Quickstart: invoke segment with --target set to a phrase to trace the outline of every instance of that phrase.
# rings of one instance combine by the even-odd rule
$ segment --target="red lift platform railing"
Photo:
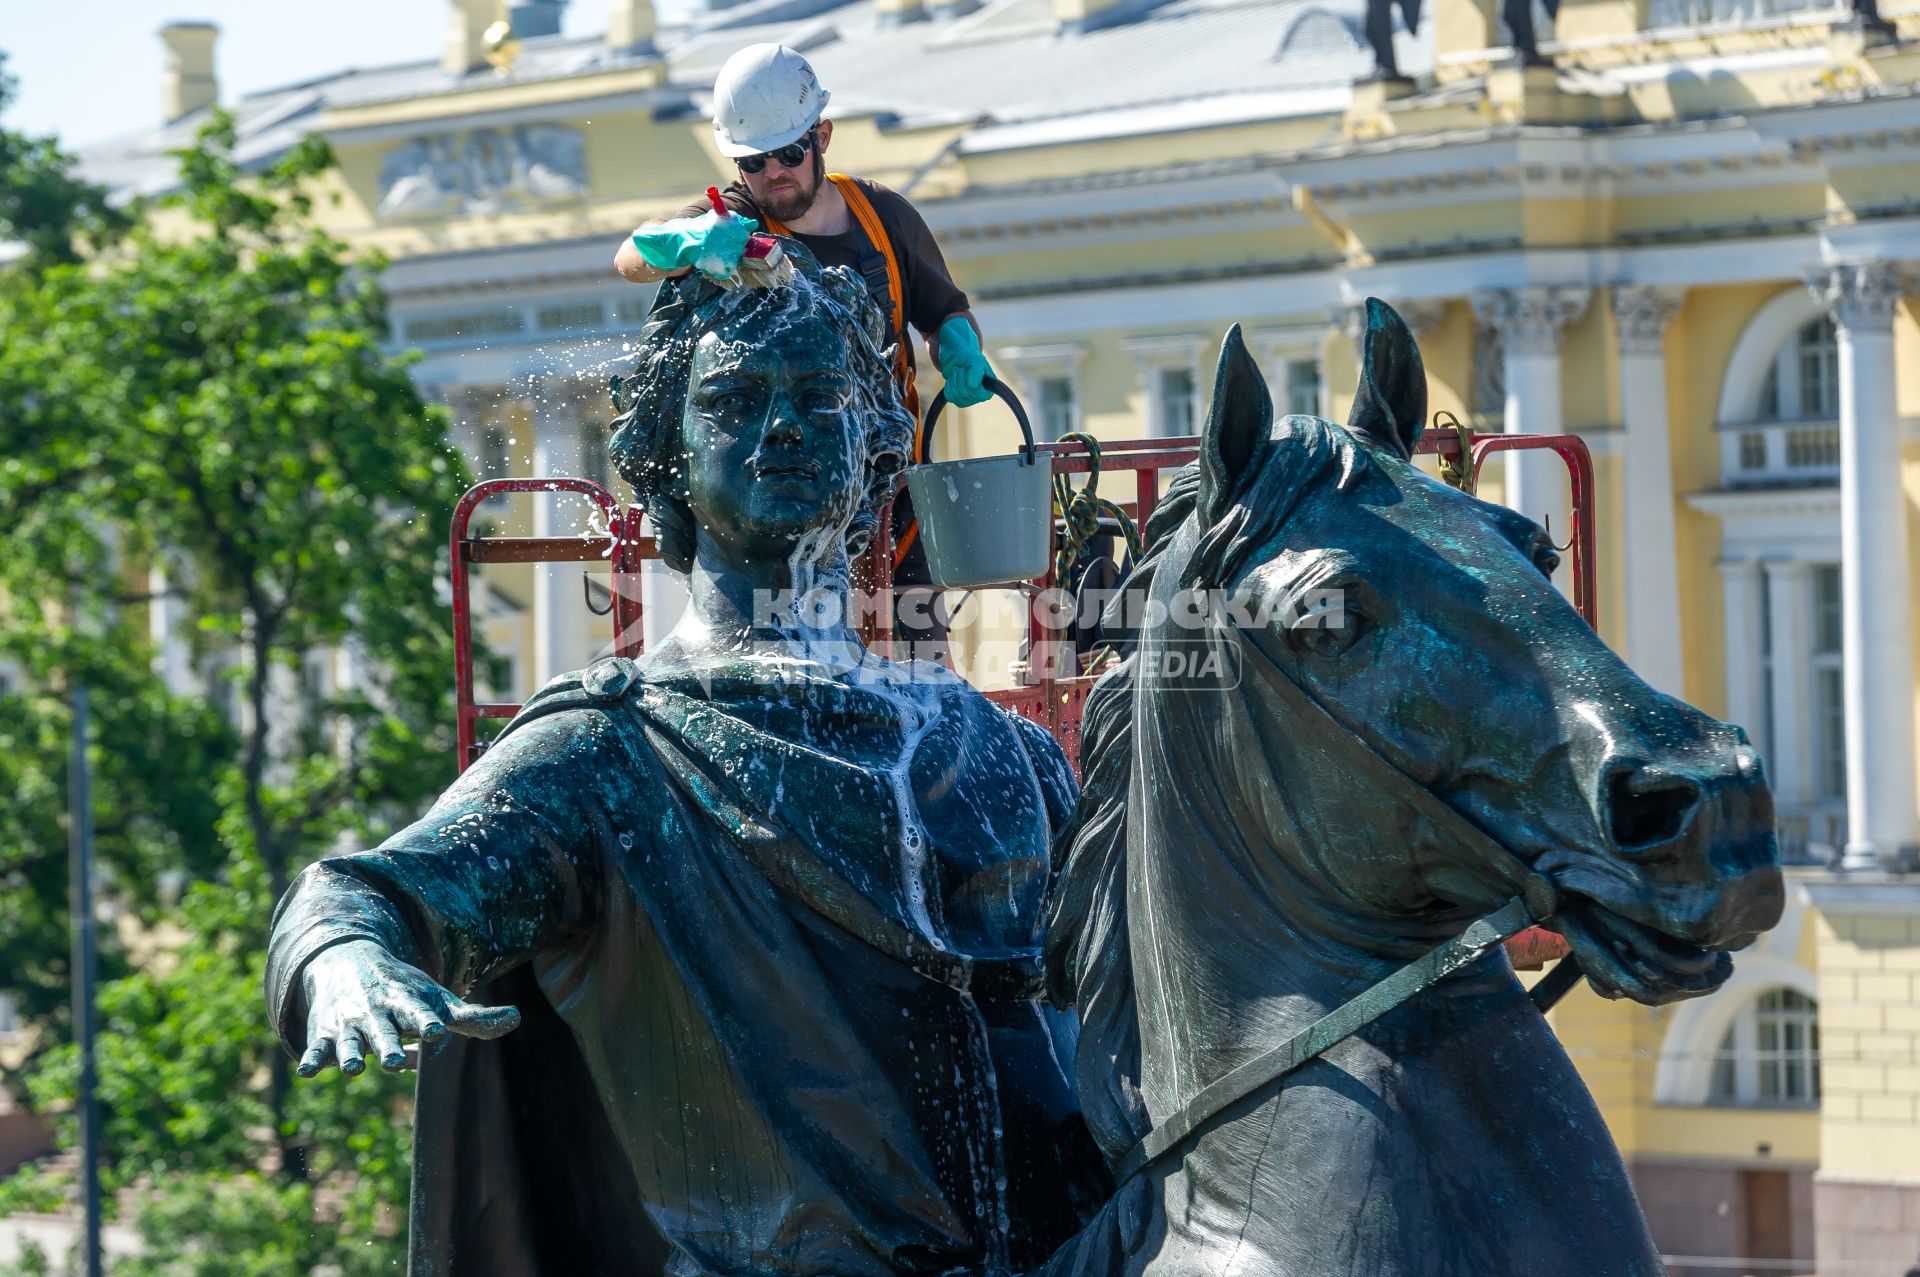
[[[605,562],[611,575],[612,653],[632,657],[643,652],[641,566],[658,555],[652,538],[641,534],[641,509],[624,507],[605,487],[580,477],[493,479],[474,485],[455,509],[451,533],[452,592],[456,650],[456,704],[459,765],[463,771],[486,749],[478,734],[479,720],[511,718],[519,704],[476,700],[471,569],[476,564]],[[1457,426],[1425,432],[1417,452],[1439,458],[1444,480],[1471,492],[1487,459],[1498,453],[1547,450],[1559,456],[1569,471],[1571,520],[1569,572],[1571,600],[1590,625],[1598,626],[1593,471],[1587,446],[1575,435],[1475,434]],[[1067,624],[1052,625],[1047,608],[1030,609],[1028,683],[987,692],[988,698],[1046,728],[1059,741],[1077,770],[1083,704],[1098,674],[1054,675],[1052,653],[1070,650]],[[473,514],[491,497],[519,494],[575,493],[594,504],[607,530],[562,537],[479,536],[472,531]],[[1197,437],[1103,442],[1097,467],[1104,480],[1132,472],[1132,500],[1115,502],[1143,527],[1158,498],[1163,473],[1193,461],[1199,453]],[[890,652],[891,541],[885,520],[857,570],[864,586],[882,596],[877,621],[865,627],[864,636],[880,653]],[[1536,967],[1567,952],[1562,938],[1536,928],[1514,937],[1507,945],[1516,967]],[[1086,446],[1078,441],[1042,444],[1056,475],[1087,475],[1097,464]],[[1054,587],[1052,567],[1043,579],[981,588],[1015,589],[1032,596]]]
[[[642,511],[637,507],[622,508],[612,493],[589,479],[570,477],[540,478],[507,478],[482,481],[468,490],[453,512],[451,536],[451,586],[455,644],[457,749],[459,766],[462,771],[485,749],[477,732],[479,719],[509,719],[521,708],[518,702],[477,702],[476,697],[471,565],[606,562],[611,572],[613,651],[621,656],[639,656],[642,650],[642,562],[658,556],[652,538],[640,534]],[[608,531],[569,536],[531,537],[474,535],[470,526],[475,512],[490,498],[522,493],[575,493],[596,505]]]

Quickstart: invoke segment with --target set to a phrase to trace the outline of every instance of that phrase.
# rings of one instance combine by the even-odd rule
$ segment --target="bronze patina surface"
[[[1362,383],[1349,426],[1297,415],[1274,422],[1265,384],[1235,329],[1223,350],[1200,461],[1180,474],[1150,521],[1151,550],[1107,615],[1127,654],[1088,699],[1081,829],[1061,877],[1046,945],[1052,992],[1081,1013],[1078,1089],[1092,1131],[1116,1163],[1206,1088],[1496,910],[1548,913],[1601,993],[1654,1004],[1713,991],[1731,972],[1729,953],[1777,922],[1783,901],[1769,792],[1745,735],[1645,686],[1601,641],[1548,580],[1557,555],[1538,525],[1446,486],[1409,463],[1425,409],[1425,379],[1412,337],[1389,307],[1371,301]],[[1125,1182],[1097,1221],[1046,1268],[1048,1277],[1231,1272],[1296,1277],[1468,1277],[1525,1272],[1650,1277],[1664,1272],[1616,1149],[1580,1079],[1497,947],[1266,1087],[1198,1123],[1190,1137]],[[1241,610],[1205,605],[1212,590]]]
[[[1151,519],[1149,551],[1107,616],[1125,657],[1089,699],[1083,800],[1055,742],[939,669],[875,660],[844,621],[848,543],[865,537],[910,438],[860,282],[806,263],[791,287],[725,293],[699,281],[668,286],[649,321],[614,451],[691,585],[690,620],[641,662],[610,659],[547,687],[427,817],[373,851],[322,861],[298,880],[275,917],[267,996],[304,1073],[373,1056],[398,1067],[405,1035],[440,1044],[421,1074],[411,1260],[415,1274],[961,1274],[1468,1277],[1533,1271],[1647,1277],[1662,1271],[1619,1157],[1585,1088],[1479,919],[1552,918],[1599,992],[1653,1004],[1712,991],[1783,904],[1767,785],[1743,734],[1647,687],[1595,636],[1548,580],[1556,555],[1540,527],[1429,478],[1409,462],[1426,406],[1418,348],[1391,309],[1372,301],[1361,385],[1349,425],[1273,414],[1265,386],[1236,329],[1223,350],[1200,461],[1177,476]],[[1347,1025],[1236,1102],[1195,1109],[1207,1087],[1344,1007]],[[1422,978],[1381,1001],[1381,984],[1438,947]],[[1135,1151],[1158,1128],[1181,1132],[1149,1158]],[[1105,1163],[1141,1167],[1112,1192]]]
[[[420,1075],[411,1266],[415,1275],[1003,1273],[1031,1269],[1071,1234],[1109,1189],[1066,1077],[1073,1024],[1036,1000],[1051,846],[1070,828],[1077,787],[1058,744],[942,669],[873,658],[831,605],[847,596],[847,530],[869,528],[911,431],[875,338],[879,320],[857,279],[806,264],[791,287],[723,292],[699,280],[667,285],[648,322],[614,456],[658,522],[667,556],[690,573],[690,620],[640,662],[611,659],[551,683],[423,819],[372,851],[321,861],[295,883],[274,921],[268,995],[281,1034],[309,1074],[335,1060],[398,1059],[403,1034],[443,1040]],[[473,1009],[458,1000],[515,1005],[521,1016]]]

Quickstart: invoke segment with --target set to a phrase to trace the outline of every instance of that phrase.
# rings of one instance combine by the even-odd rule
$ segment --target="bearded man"
[[[722,215],[704,198],[692,201],[673,218],[643,224],[620,244],[614,269],[631,282],[648,283],[700,271],[714,278],[729,277],[739,265],[752,230],[761,229],[798,241],[823,265],[847,267],[862,279],[885,316],[895,375],[910,415],[921,414],[910,329],[921,333],[942,376],[947,402],[962,409],[986,401],[993,370],[983,351],[981,332],[922,215],[905,197],[876,182],[825,169],[835,125],[822,114],[831,98],[806,58],[791,48],[771,43],[748,46],[729,58],[716,79],[712,124],[715,146],[738,170],[721,194],[728,211]],[[947,614],[938,595],[930,608],[908,603],[903,594],[896,615],[895,636],[935,660],[945,652]],[[903,494],[893,513],[895,586],[925,586],[931,582],[910,501]],[[925,439],[916,438],[913,461],[927,460]]]

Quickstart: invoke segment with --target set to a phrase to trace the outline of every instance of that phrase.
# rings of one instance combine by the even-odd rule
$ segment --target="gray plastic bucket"
[[[1004,383],[990,378],[985,385],[1010,406],[1026,440],[1021,452],[1008,456],[918,464],[908,471],[907,479],[933,585],[948,588],[969,588],[1035,579],[1047,574],[1052,551],[1052,468],[1050,460],[1035,451],[1031,426],[1023,406]],[[946,401],[943,390],[928,407],[923,435],[930,445],[935,422]]]

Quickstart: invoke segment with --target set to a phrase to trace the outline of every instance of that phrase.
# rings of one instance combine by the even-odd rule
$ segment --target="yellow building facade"
[[[1791,877],[1789,913],[1714,997],[1656,1010],[1573,994],[1552,1018],[1614,1130],[1675,1273],[1903,1273],[1920,1255],[1920,881],[1916,881],[1915,505],[1920,489],[1920,3],[1896,0],[1875,15],[1798,0],[1568,0],[1539,35],[1548,66],[1518,66],[1489,0],[1447,0],[1395,46],[1410,83],[1369,84],[1357,0],[745,0],[663,25],[644,0],[616,0],[604,39],[558,35],[560,3],[457,0],[441,57],[330,77],[234,102],[250,159],[321,131],[341,158],[326,217],[351,245],[387,255],[396,347],[422,350],[418,380],[453,408],[462,445],[481,474],[606,474],[604,391],[649,300],[609,268],[620,236],[729,176],[704,120],[714,72],[741,45],[775,38],[805,50],[834,96],[833,164],[911,194],[972,298],[993,360],[1048,434],[1179,435],[1196,428],[1223,332],[1241,323],[1283,409],[1343,416],[1355,375],[1352,317],[1369,294],[1392,301],[1417,330],[1438,409],[1490,430],[1580,433],[1596,458],[1601,633],[1653,684],[1747,727],[1768,760]],[[570,568],[494,570],[483,604],[503,695],[593,659],[602,633]],[[166,159],[217,97],[211,32],[169,27],[168,124],[88,153],[87,169],[125,191],[165,189]],[[1565,529],[1565,483],[1550,465],[1514,462],[1482,490]],[[942,429],[943,456],[1009,451],[1012,425],[986,407],[957,414]],[[1005,682],[1012,649],[992,627],[974,627],[959,655],[978,682]],[[492,513],[511,528],[558,533],[581,525],[581,511],[517,498]],[[651,633],[674,614],[676,585],[662,573],[647,588]],[[483,31],[506,15],[520,36],[490,64]]]

